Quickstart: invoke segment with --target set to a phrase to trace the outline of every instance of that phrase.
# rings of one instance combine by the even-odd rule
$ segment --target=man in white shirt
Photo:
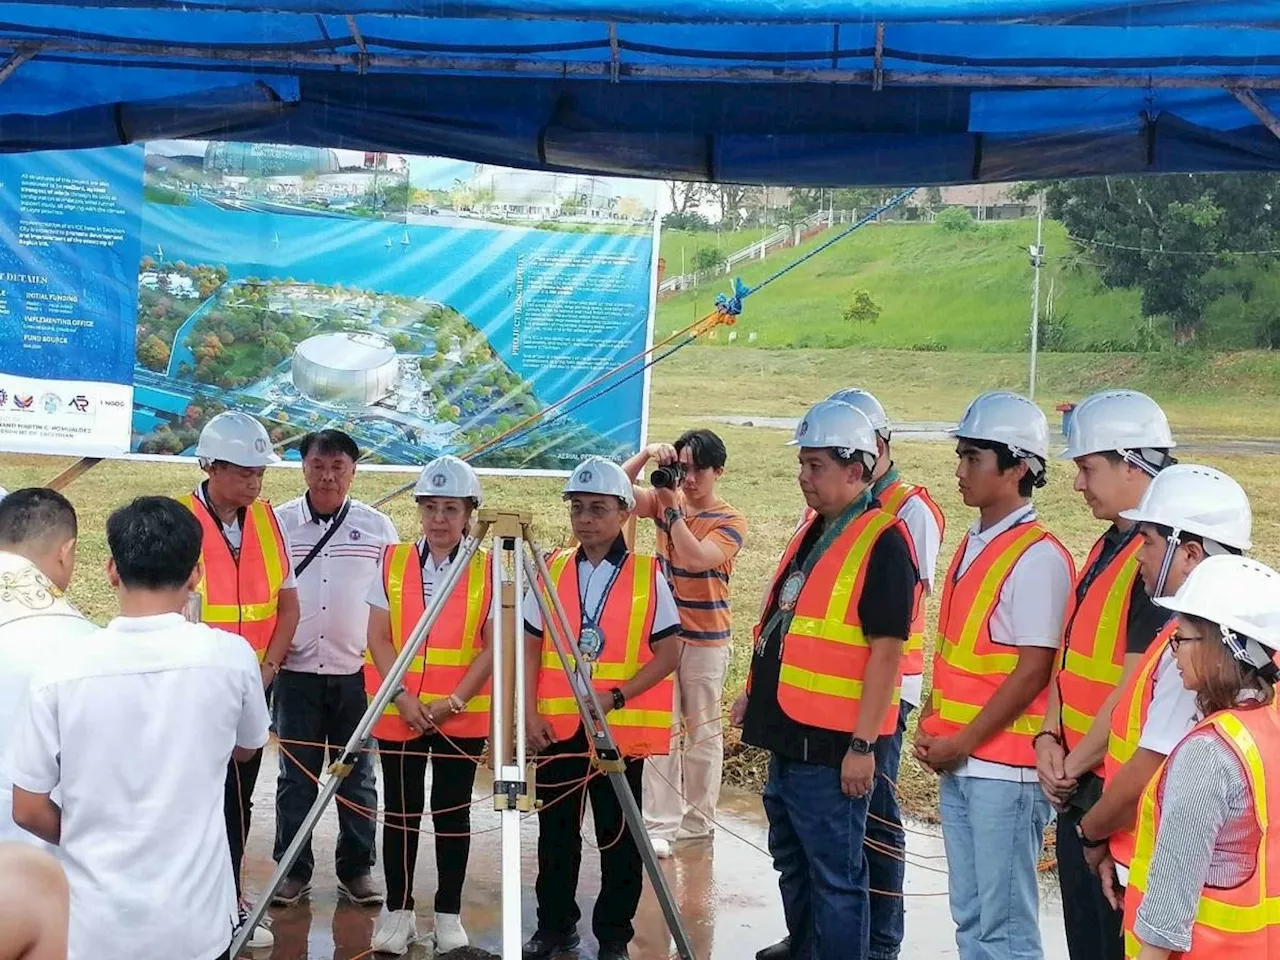
[[[33,678],[28,705],[12,745],[15,821],[44,840],[59,845],[71,890],[70,960],[209,960],[226,956],[238,914],[223,808],[223,781],[228,761],[246,759],[266,744],[269,723],[256,656],[243,638],[184,619],[186,600],[200,578],[201,527],[190,512],[174,500],[146,496],[116,511],[107,522],[108,574],[122,613],[89,642]],[[61,789],[61,807],[49,797],[54,788]]]
[[[1038,522],[1030,495],[1045,482],[1048,435],[1044,414],[1026,398],[1004,392],[985,394],[972,403],[956,430],[959,488],[965,503],[980,514],[961,544],[943,587],[931,697],[921,717],[915,750],[917,758],[940,774],[940,806],[950,881],[950,903],[960,960],[1037,960],[1043,955],[1038,926],[1038,877],[1036,866],[1051,808],[1039,785],[1032,736],[1039,730],[1074,579],[1073,563],[1067,550]]]
[[[308,493],[276,508],[277,518],[290,546],[299,599],[300,621],[272,693],[275,732],[290,755],[280,754],[276,801],[277,826],[274,857],[280,861],[318,795],[318,779],[326,762],[326,747],[335,752],[343,747],[367,709],[363,672],[368,620],[366,596],[378,577],[383,546],[399,539],[392,521],[384,514],[348,496],[360,451],[354,441],[340,430],[327,430],[306,435],[299,446]],[[375,820],[341,803],[335,863],[339,894],[357,905],[377,905],[383,897],[371,877],[376,847]],[[359,808],[374,810],[378,807],[374,770],[370,755],[362,752],[353,771],[343,779],[338,795]],[[292,905],[309,893],[315,858],[309,841],[271,901],[275,905]]]
[[[4,754],[32,676],[45,664],[61,659],[72,644],[98,631],[63,595],[72,578],[76,556],[77,518],[73,507],[61,494],[46,488],[20,489],[0,502],[0,595],[0,757]],[[13,823],[10,781],[7,769],[0,769],[0,839],[42,845],[40,841]]]

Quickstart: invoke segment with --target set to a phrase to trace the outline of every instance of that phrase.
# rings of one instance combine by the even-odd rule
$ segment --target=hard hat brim
[[[1173,613],[1196,617],[1226,628],[1236,633],[1254,640],[1264,647],[1271,650],[1280,650],[1280,630],[1259,631],[1259,625],[1241,617],[1229,617],[1221,618],[1206,612],[1196,604],[1189,603],[1174,596],[1153,598],[1155,604]]]

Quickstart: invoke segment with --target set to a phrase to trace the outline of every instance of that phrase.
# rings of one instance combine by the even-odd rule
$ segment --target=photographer
[[[685,432],[673,445],[651,443],[622,466],[633,483],[637,516],[655,520],[658,557],[674,593],[685,641],[676,675],[672,750],[667,756],[653,757],[645,767],[643,808],[654,848],[660,857],[670,857],[675,840],[710,838],[720,789],[723,757],[721,698],[730,656],[731,624],[729,585],[735,556],[745,542],[746,517],[721,499],[715,489],[727,462],[724,442],[708,429]],[[635,483],[650,460],[657,463],[648,487]]]

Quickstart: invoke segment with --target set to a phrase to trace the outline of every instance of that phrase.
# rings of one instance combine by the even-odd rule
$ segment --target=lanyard
[[[209,481],[205,480],[201,485],[199,494],[192,499],[199,502],[209,516],[213,520],[234,563],[238,566],[240,550],[232,545],[226,533],[225,525],[214,512],[207,499],[208,495],[207,489]],[[237,521],[239,525],[243,544],[246,509],[242,507],[237,510]]]
[[[621,565],[612,565],[612,572],[595,606],[594,613],[588,616],[586,612],[586,597],[591,577],[583,579],[579,569],[579,579],[580,601],[585,625],[598,626],[599,619],[614,584],[621,571]]]
[[[350,508],[350,500],[348,499],[333,519],[328,529],[295,568],[295,577],[299,577],[310,565],[336,533],[346,518]]]

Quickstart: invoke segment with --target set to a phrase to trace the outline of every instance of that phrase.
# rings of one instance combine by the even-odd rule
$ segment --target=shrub
[[[697,271],[713,270],[722,267],[726,261],[725,254],[715,246],[702,246],[695,251],[692,260],[693,268]]]
[[[843,316],[846,322],[853,323],[875,323],[882,311],[881,307],[866,289],[858,289],[854,293],[850,302],[843,311]]]
[[[972,215],[966,207],[950,207],[938,213],[935,222],[944,232],[953,233],[964,233],[972,231],[977,227]]]

